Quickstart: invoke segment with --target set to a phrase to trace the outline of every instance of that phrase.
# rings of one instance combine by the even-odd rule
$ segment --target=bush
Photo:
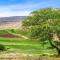
[[[0,44],[0,51],[5,51],[6,49],[6,47],[4,45]]]
[[[14,33],[16,31],[14,29],[10,29],[12,30],[10,31]]]

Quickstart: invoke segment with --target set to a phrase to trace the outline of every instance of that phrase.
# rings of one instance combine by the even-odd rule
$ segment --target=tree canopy
[[[53,43],[51,45],[53,45],[56,49],[58,48],[60,52],[60,46],[59,48],[60,43],[59,39],[60,41],[60,9],[58,8],[43,8],[45,9],[41,9],[36,11],[31,12],[31,16],[27,17],[26,20],[23,21],[23,26],[28,27],[30,31],[30,37],[34,39],[38,39],[43,41],[48,40],[49,40],[49,42]],[[54,41],[54,45],[53,42],[53,40]],[[58,43],[59,43],[59,44],[58,45]],[[57,45],[57,48],[56,47]]]

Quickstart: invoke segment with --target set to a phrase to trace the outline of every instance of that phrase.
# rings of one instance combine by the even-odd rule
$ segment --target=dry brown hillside
[[[0,29],[13,29],[11,28],[16,29],[21,28],[22,24],[22,21],[17,21],[19,22],[9,22],[5,24],[0,24]]]

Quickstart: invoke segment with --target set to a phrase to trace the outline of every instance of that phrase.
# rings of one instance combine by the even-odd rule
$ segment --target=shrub
[[[4,45],[0,44],[0,51],[5,51],[6,49],[6,47]]]

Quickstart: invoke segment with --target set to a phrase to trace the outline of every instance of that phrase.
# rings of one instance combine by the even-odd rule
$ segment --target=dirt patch
[[[0,35],[0,37],[9,38],[19,38],[19,36],[17,36],[10,34],[4,34]]]

